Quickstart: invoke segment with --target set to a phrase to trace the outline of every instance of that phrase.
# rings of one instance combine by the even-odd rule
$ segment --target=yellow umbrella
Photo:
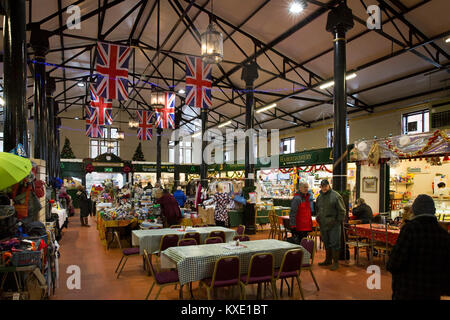
[[[19,182],[29,175],[32,168],[32,164],[30,160],[26,158],[20,157],[13,154],[4,152],[0,152],[0,190],[5,189]]]

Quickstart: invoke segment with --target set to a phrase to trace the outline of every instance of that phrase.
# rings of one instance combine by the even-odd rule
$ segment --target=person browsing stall
[[[216,187],[216,194],[214,194],[213,198],[215,205],[214,215],[215,223],[216,225],[226,227],[228,224],[228,206],[232,200],[228,194],[223,192],[223,190],[222,186],[218,185]]]
[[[300,244],[301,239],[307,236],[308,233],[312,231],[312,215],[314,212],[314,197],[309,187],[308,183],[304,182],[299,182],[299,191],[295,193],[293,199],[291,203],[291,208],[289,216],[290,218],[290,227],[296,243]]]
[[[182,218],[180,209],[176,200],[172,194],[166,189],[163,189],[161,197],[154,201],[161,206],[161,214],[163,218],[165,223],[168,227],[178,224],[181,218]]]
[[[317,214],[316,219],[320,227],[321,234],[326,250],[326,260],[318,264],[321,266],[327,266],[332,265],[331,270],[336,270],[339,266],[338,262],[339,258],[341,242],[341,225],[344,220],[346,213],[346,207],[343,199],[341,195],[335,191],[331,189],[328,180],[322,180],[320,185],[321,189],[320,193],[316,201],[317,209]]]
[[[184,207],[185,203],[187,199],[187,198],[184,192],[183,191],[181,186],[178,186],[176,191],[175,191],[173,195],[177,202],[180,207],[180,208]]]

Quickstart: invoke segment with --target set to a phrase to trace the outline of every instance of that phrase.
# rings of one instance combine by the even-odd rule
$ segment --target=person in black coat
[[[87,196],[86,192],[83,186],[79,185],[77,195],[78,196],[80,209],[80,216],[81,226],[91,227],[88,223],[88,217],[91,211],[91,203]]]
[[[440,226],[435,215],[435,207],[433,199],[427,195],[421,194],[416,199],[413,204],[412,208],[414,216],[408,223],[403,226],[396,243],[391,252],[387,266],[387,270],[392,273],[392,280],[393,300],[427,300],[431,299],[435,300],[439,300],[441,296],[450,296],[450,234]]]
[[[371,207],[365,203],[365,199],[360,198],[356,200],[356,204],[357,206],[352,209],[352,216],[353,214],[355,220],[360,220],[364,224],[370,223],[370,222],[373,218],[373,213]]]

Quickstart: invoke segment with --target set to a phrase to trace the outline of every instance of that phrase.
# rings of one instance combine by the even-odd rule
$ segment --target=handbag
[[[14,188],[12,196],[13,196],[14,202],[14,207],[17,214],[17,218],[20,220],[27,218],[28,216],[29,198],[31,190],[31,185],[28,185],[25,190],[25,192],[17,196],[16,197],[17,190],[18,192],[19,187]]]

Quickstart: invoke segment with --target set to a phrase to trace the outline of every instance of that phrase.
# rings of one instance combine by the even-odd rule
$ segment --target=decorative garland
[[[321,164],[323,165],[315,165],[302,167],[286,168],[280,168],[279,171],[284,174],[294,174],[302,172],[303,173],[313,173],[319,171],[325,171],[332,174],[332,170],[329,170],[326,166],[326,165]],[[277,172],[277,169],[273,169],[271,170],[261,170],[261,173],[265,175],[273,174]]]
[[[428,140],[426,145],[424,146],[419,150],[414,152],[406,153],[402,152],[400,149],[393,145],[391,140],[389,138],[385,143],[389,149],[391,151],[399,157],[408,158],[414,157],[422,155],[432,147],[433,143],[437,140],[439,136],[444,140],[447,142],[450,142],[450,138],[445,134],[445,132],[438,130],[436,130],[433,134]]]

